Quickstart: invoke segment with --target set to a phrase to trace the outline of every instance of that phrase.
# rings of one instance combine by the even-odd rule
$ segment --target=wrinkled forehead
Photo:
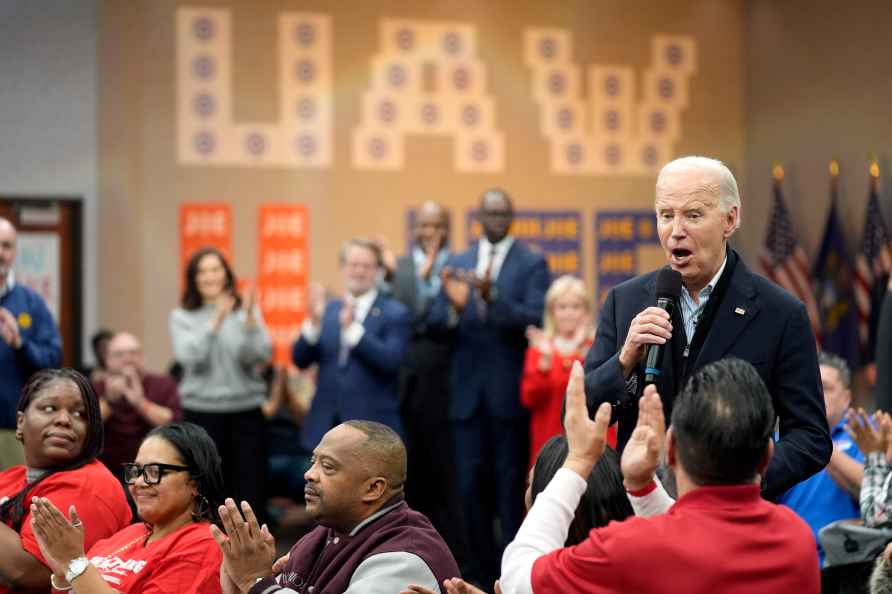
[[[716,173],[708,170],[700,169],[686,169],[682,170],[662,172],[656,184],[655,204],[657,208],[664,207],[683,207],[698,202],[705,206],[718,206],[720,193],[720,181]]]

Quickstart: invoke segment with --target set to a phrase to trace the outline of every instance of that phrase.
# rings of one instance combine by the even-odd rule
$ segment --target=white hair
[[[740,227],[741,219],[741,203],[737,183],[729,168],[722,161],[702,156],[686,156],[674,160],[666,164],[660,171],[657,177],[656,186],[659,187],[661,179],[665,174],[691,170],[712,172],[718,179],[718,188],[719,204],[723,212],[728,213],[732,207],[736,207],[738,212],[736,229]]]

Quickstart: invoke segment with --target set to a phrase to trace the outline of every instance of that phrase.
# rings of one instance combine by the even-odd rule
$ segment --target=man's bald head
[[[371,476],[382,476],[387,480],[389,488],[395,492],[402,492],[407,476],[407,456],[406,449],[399,435],[391,428],[383,424],[372,421],[360,420],[351,420],[342,424],[363,433],[364,438],[358,445],[357,457],[366,468]]]
[[[16,255],[16,242],[17,234],[16,229],[12,223],[7,219],[0,217],[0,285],[5,284],[9,273],[12,268]]]
[[[427,252],[440,250],[448,240],[449,230],[449,218],[448,213],[442,205],[434,201],[425,201],[418,210],[415,225],[415,238],[417,243],[423,251]]]

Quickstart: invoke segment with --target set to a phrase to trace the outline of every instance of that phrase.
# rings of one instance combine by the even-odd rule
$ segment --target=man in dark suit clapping
[[[456,334],[450,377],[451,394],[449,412],[459,490],[470,550],[468,571],[462,572],[472,580],[488,585],[499,575],[499,558],[504,547],[513,537],[522,519],[522,497],[527,458],[528,418],[518,396],[526,345],[525,331],[528,325],[540,325],[544,307],[544,296],[549,284],[549,271],[543,255],[528,248],[509,234],[514,213],[512,201],[505,191],[489,190],[481,198],[480,217],[484,237],[468,251],[450,257],[442,274],[442,291],[432,316],[440,324],[454,329]],[[493,517],[499,520],[500,538],[496,540]]]
[[[646,352],[654,345],[664,345],[657,383],[668,419],[674,399],[693,372],[711,362],[733,355],[752,363],[769,389],[779,421],[780,440],[762,481],[763,495],[773,499],[827,465],[832,449],[825,413],[815,340],[804,305],[780,287],[751,272],[728,241],[740,224],[740,201],[736,181],[726,166],[717,160],[700,157],[685,157],[667,164],[657,177],[655,205],[659,238],[669,266],[681,274],[683,289],[671,315],[656,305],[656,272],[640,276],[612,288],[603,306],[597,336],[585,364],[587,402],[592,415],[603,401],[613,405],[613,422],[619,421],[618,444],[622,448],[636,425],[638,400],[643,391]]]
[[[382,423],[402,434],[397,391],[397,378],[408,343],[411,319],[408,310],[401,303],[378,293],[376,284],[382,265],[381,251],[377,243],[364,239],[351,239],[342,248],[340,259],[346,292],[342,298],[326,302],[324,289],[320,286],[311,287],[309,314],[293,347],[292,359],[301,370],[314,363],[318,364],[317,391],[302,430],[302,445],[310,452],[329,429],[347,420],[369,420]]]

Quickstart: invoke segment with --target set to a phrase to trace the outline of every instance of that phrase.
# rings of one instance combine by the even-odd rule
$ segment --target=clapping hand
[[[665,417],[661,400],[654,385],[650,385],[645,388],[644,394],[639,401],[639,410],[637,424],[623,452],[621,459],[621,469],[626,489],[630,491],[636,491],[647,485],[652,481],[660,461],[665,445]]]
[[[15,317],[7,308],[0,307],[0,338],[11,347],[17,350],[22,345],[20,330]]]
[[[216,303],[216,308],[213,323],[213,327],[214,331],[218,331],[226,317],[232,312],[235,306],[235,296],[228,292],[218,296]]]
[[[538,369],[544,373],[548,372],[552,366],[552,351],[551,344],[543,330],[535,326],[531,325],[526,328],[526,337],[530,346],[534,348],[539,352]]]
[[[466,306],[469,299],[472,284],[473,280],[468,272],[460,269],[455,269],[448,267],[444,267],[441,272],[441,279],[442,285],[447,297],[454,308],[459,312],[463,311]]]
[[[318,326],[320,323],[324,313],[327,299],[326,290],[322,284],[318,283],[312,283],[309,288],[309,293],[308,297],[309,303],[309,311],[310,319],[313,325]]]
[[[30,509],[31,515],[30,522],[40,550],[52,571],[58,575],[64,575],[68,569],[69,564],[72,560],[84,555],[84,529],[81,521],[73,505],[69,507],[69,519],[65,517],[47,498],[33,497]]]
[[[211,524],[211,534],[221,549],[224,557],[221,572],[221,583],[225,582],[224,571],[241,592],[248,592],[258,578],[272,576],[272,568],[276,558],[275,540],[264,523],[261,528],[253,511],[248,503],[243,501],[240,512],[234,501],[230,498],[218,509],[225,533],[216,526]]]
[[[444,580],[443,585],[447,594],[487,594],[483,591],[459,578],[451,578]],[[403,591],[399,594],[438,594],[438,593],[423,586],[413,584]],[[495,594],[502,594],[499,581],[496,581],[494,586]]]
[[[866,456],[870,453],[886,451],[889,437],[888,431],[884,431],[881,425],[882,413],[875,414],[871,419],[862,408],[856,410],[850,409],[846,415],[847,420],[846,431],[857,444],[862,453]]]
[[[589,417],[584,389],[584,372],[580,362],[574,361],[566,394],[566,412],[564,422],[569,451],[563,467],[574,471],[584,479],[588,478],[594,465],[598,462],[606,446],[606,437],[611,415],[611,405],[603,402],[597,410],[594,420]]]

